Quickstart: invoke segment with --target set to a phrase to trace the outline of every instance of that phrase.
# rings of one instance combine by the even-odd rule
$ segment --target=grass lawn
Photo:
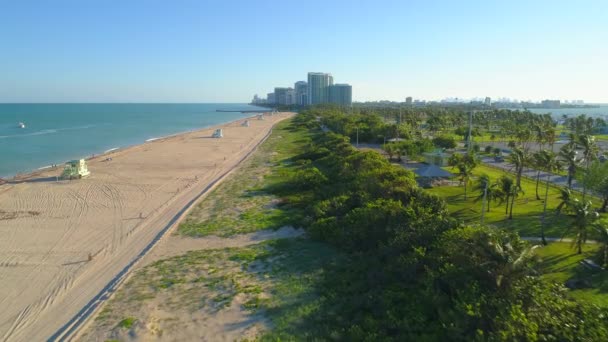
[[[599,134],[595,135],[595,137],[597,140],[608,141],[608,134]]]
[[[262,190],[272,183],[288,159],[295,154],[306,141],[309,133],[303,130],[297,131],[291,131],[289,127],[290,120],[285,120],[275,126],[271,135],[248,160],[244,162],[230,177],[223,182],[195,207],[187,218],[178,228],[177,233],[186,236],[198,237],[210,235],[228,236],[271,228],[277,229],[289,223],[290,213],[277,207],[278,199],[274,196]]]
[[[541,200],[537,200],[535,194],[535,182],[529,179],[523,178],[521,183],[523,191],[515,201],[512,220],[508,220],[505,214],[506,203],[490,202],[490,211],[485,213],[485,223],[517,231],[522,236],[540,236],[541,220],[543,210],[545,185],[541,182],[539,189]],[[451,214],[467,223],[480,223],[482,208],[481,192],[473,189],[477,180],[473,179],[467,190],[467,200],[464,199],[464,186],[444,186],[428,189],[428,191],[446,200]],[[548,222],[546,230],[546,237],[561,237],[570,226],[571,218],[565,216],[555,217],[555,208],[560,204],[558,187],[550,186],[547,207],[547,214]],[[474,169],[474,179],[482,174],[487,174],[493,183],[503,175],[515,176],[510,173],[484,165],[480,165]],[[592,199],[596,206],[600,204],[599,199]],[[450,168],[445,169],[449,171],[454,171]]]
[[[573,290],[570,293],[574,299],[608,307],[608,271],[596,273],[589,271],[579,264],[585,258],[593,258],[597,253],[600,247],[596,244],[588,244],[584,246],[583,255],[578,255],[570,243],[562,242],[554,242],[537,250],[537,254],[541,257],[540,270],[542,277],[548,281],[564,284],[568,279],[586,279],[590,282],[591,288]],[[522,236],[529,236],[536,237],[540,236],[540,221],[544,204],[542,200],[536,200],[535,193],[535,181],[523,178],[522,185],[524,192],[515,202],[512,220],[508,220],[505,214],[505,204],[491,202],[491,210],[485,214],[485,223],[516,231]],[[468,223],[480,223],[482,202],[480,198],[480,192],[473,190],[473,184],[469,186],[467,200],[464,199],[464,188],[460,186],[446,186],[427,190],[445,199],[452,215]],[[547,237],[561,237],[569,227],[572,219],[566,216],[556,217],[554,211],[559,203],[559,190],[555,187],[549,187],[549,194],[548,207],[549,220],[546,230]],[[480,164],[474,171],[475,176],[485,173],[494,181],[507,172]],[[541,182],[540,195],[544,198],[544,187]],[[594,203],[600,204],[599,200],[595,198]]]
[[[576,254],[570,243],[562,242],[554,242],[536,250],[541,259],[540,270],[543,278],[548,281],[564,284],[568,279],[584,279],[589,281],[590,288],[579,289],[571,291],[570,294],[577,300],[594,303],[603,306],[608,307],[608,271],[603,271],[599,272],[589,270],[579,264],[583,259],[594,258],[599,251],[600,246],[596,244],[589,244],[584,246],[582,255]]]

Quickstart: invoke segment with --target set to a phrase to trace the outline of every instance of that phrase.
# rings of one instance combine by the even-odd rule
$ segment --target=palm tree
[[[564,187],[564,188],[560,190],[560,202],[556,208],[556,215],[557,215],[561,214],[562,210],[568,205],[570,201],[574,198],[571,189],[567,187]]]
[[[578,158],[578,153],[575,148],[574,144],[568,143],[561,148],[559,155],[561,159],[567,167],[568,175],[567,183],[570,190],[572,187],[572,181],[576,175],[576,171],[580,164],[580,160]]]
[[[515,199],[519,196],[520,193],[524,193],[521,187],[519,187],[515,186],[511,195],[511,203],[509,213],[509,219],[510,221],[513,217],[513,213],[514,203]]]
[[[462,162],[457,165],[458,170],[458,174],[460,178],[461,183],[465,184],[464,185],[464,199],[467,200],[467,185],[470,181],[470,178],[472,174],[472,168],[468,163]]]
[[[482,255],[485,261],[478,266],[484,270],[484,274],[488,275],[498,290],[505,288],[509,288],[510,283],[528,275],[535,271],[531,266],[531,261],[536,257],[534,251],[538,246],[529,246],[519,239],[507,238],[503,235],[493,233],[482,236],[471,247],[471,253]]]
[[[591,135],[584,134],[579,136],[577,142],[579,146],[583,148],[583,160],[585,164],[585,170],[587,173],[591,161],[596,159],[597,154],[599,149],[595,141],[595,137]],[[587,185],[583,182],[583,202],[586,196]]]
[[[545,169],[545,164],[546,166],[547,162],[546,158],[548,155],[545,150],[541,150],[532,154],[532,159],[533,167],[537,169],[536,181],[536,185],[535,189],[536,199],[539,200],[541,199],[538,192],[540,180],[540,177],[541,171]]]
[[[506,202],[505,215],[511,213],[509,218],[512,218],[512,209],[515,198],[519,192],[519,190],[515,184],[514,180],[510,177],[503,175],[498,180],[497,184],[498,195],[501,200],[502,201]],[[511,209],[511,211],[508,210]]]
[[[487,174],[483,174],[479,176],[477,184],[475,187],[475,190],[479,191],[479,195],[476,199],[476,201],[483,200],[484,196],[485,196],[487,208],[486,210],[490,213],[490,201],[498,199],[498,191],[496,188],[496,184],[491,184],[490,178]]]
[[[521,189],[521,179],[524,167],[529,164],[529,158],[530,160],[529,154],[526,149],[522,149],[515,147],[509,157],[509,161],[515,166],[516,180],[516,186]]]
[[[543,214],[541,224],[541,240],[544,245],[548,244],[547,243],[545,237],[546,214],[547,208],[548,196],[550,180],[550,176],[552,172],[558,172],[561,168],[561,163],[557,158],[555,153],[551,151],[543,150],[538,153],[542,156],[538,159],[544,161],[544,164],[540,165],[544,171],[546,171],[546,178]],[[569,200],[569,193],[568,198]]]
[[[567,208],[573,218],[572,226],[576,229],[575,237],[573,241],[573,245],[576,246],[578,254],[582,254],[582,247],[587,241],[589,227],[593,226],[599,218],[599,214],[594,210],[592,210],[592,205],[591,201],[579,201],[578,199],[574,199],[569,202]]]
[[[458,174],[460,177],[460,182],[464,184],[464,199],[467,200],[467,186],[469,182],[472,175],[472,170],[478,165],[479,161],[474,154],[469,154],[461,155],[455,153],[450,157],[448,161],[448,165],[458,169]]]

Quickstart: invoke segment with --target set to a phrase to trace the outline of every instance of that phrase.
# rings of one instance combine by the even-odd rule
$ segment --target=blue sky
[[[591,102],[608,102],[608,1],[432,1],[313,1],[126,1],[0,0],[0,102],[248,102],[254,93],[265,94],[277,86],[292,86],[295,81],[304,80],[308,71],[332,72],[337,83],[352,83],[354,100],[402,100],[407,96],[426,99],[485,97],[507,97],[521,100],[560,99],[581,99]]]

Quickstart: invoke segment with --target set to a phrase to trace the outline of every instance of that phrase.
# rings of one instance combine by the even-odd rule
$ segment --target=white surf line
[[[120,147],[117,147],[109,149],[105,151],[104,150],[104,154],[106,154],[120,149]]]
[[[266,141],[273,131],[272,126],[268,133],[244,156],[231,168],[219,176],[205,187],[203,190],[183,207],[136,257],[129,263],[96,295],[69,321],[50,337],[47,341],[68,341],[75,337],[80,328],[86,323],[103,303],[108,300],[113,293],[117,291],[136,264],[147,255],[152,248],[157,245],[160,240],[181,220],[198,201],[203,196],[213,189],[227,176],[231,173],[259,147],[262,143]]]

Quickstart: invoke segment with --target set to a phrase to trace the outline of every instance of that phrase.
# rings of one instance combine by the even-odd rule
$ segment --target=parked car
[[[504,156],[500,155],[501,156],[495,156],[494,159],[495,162],[504,162],[505,158],[504,160]]]

